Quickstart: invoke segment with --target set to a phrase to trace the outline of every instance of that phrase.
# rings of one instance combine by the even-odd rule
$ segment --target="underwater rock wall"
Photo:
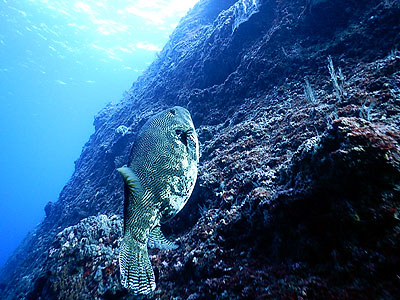
[[[60,194],[59,199],[45,207],[46,218],[23,242],[1,271],[0,298],[8,299],[131,299],[119,284],[118,247],[122,231],[123,182],[115,170],[127,162],[135,135],[148,117],[162,109],[174,105],[186,106],[192,114],[201,144],[199,179],[192,196],[185,208],[162,229],[181,246],[175,251],[151,251],[150,255],[156,276],[157,290],[148,298],[167,299],[342,299],[350,298],[395,299],[400,292],[400,216],[400,117],[400,32],[400,9],[398,1],[386,0],[347,1],[341,0],[316,1],[302,0],[202,0],[185,16],[156,60],[134,84],[121,102],[108,105],[94,119],[95,130],[75,164],[75,172]]]

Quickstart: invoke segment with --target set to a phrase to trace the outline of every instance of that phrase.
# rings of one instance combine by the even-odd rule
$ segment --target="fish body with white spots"
[[[132,148],[130,165],[118,169],[124,180],[125,184],[124,217],[124,235],[121,247],[120,258],[121,284],[135,294],[148,294],[156,288],[154,275],[148,255],[147,246],[163,249],[176,249],[176,245],[165,238],[160,229],[160,224],[172,218],[184,207],[192,192],[196,181],[199,156],[198,138],[189,112],[181,107],[173,107],[157,114],[150,118],[142,127]]]

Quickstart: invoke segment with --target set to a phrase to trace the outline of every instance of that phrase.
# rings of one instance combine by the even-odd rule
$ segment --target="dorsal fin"
[[[122,167],[117,169],[117,170],[122,176],[127,187],[129,191],[136,199],[140,199],[142,195],[143,191],[143,189],[141,183],[139,179],[133,171],[128,167],[124,166]]]
[[[150,233],[148,241],[148,246],[151,248],[165,249],[166,250],[175,249],[179,247],[174,243],[166,239],[162,232],[161,231],[160,226],[157,226],[153,228],[153,229]]]

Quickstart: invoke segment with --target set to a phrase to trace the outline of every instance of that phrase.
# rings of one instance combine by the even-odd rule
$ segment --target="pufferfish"
[[[148,294],[156,289],[155,278],[148,254],[147,247],[166,249],[176,249],[177,245],[165,238],[160,229],[160,224],[172,218],[184,207],[194,188],[197,176],[197,169],[199,158],[199,148],[197,135],[189,112],[184,108],[176,106],[156,114],[145,123],[139,132],[131,152],[131,160],[129,165],[117,169],[123,177],[125,183],[124,216],[124,234],[119,256],[121,279],[122,285],[134,294]]]

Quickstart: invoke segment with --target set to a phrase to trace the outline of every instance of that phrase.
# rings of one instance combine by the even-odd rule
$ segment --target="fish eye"
[[[187,133],[182,130],[178,129],[176,129],[175,132],[181,142],[186,146],[187,146]]]
[[[170,109],[169,112],[173,115],[177,114],[176,113],[175,109]]]

